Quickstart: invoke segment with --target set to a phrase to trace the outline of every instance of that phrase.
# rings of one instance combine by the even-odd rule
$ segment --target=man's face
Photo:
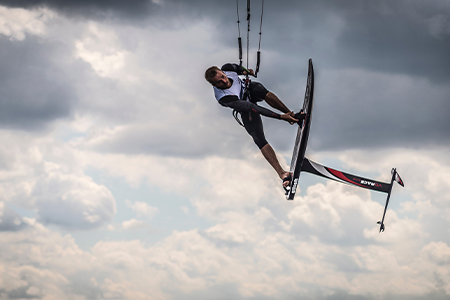
[[[215,77],[211,80],[211,84],[216,87],[220,89],[222,89],[229,88],[231,84],[228,78],[223,71],[217,71],[217,73]]]

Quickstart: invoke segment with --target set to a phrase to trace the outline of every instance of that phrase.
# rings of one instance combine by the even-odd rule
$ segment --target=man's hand
[[[281,119],[286,121],[290,123],[292,125],[298,122],[299,120],[294,118],[293,116],[294,114],[293,112],[289,112],[287,113],[286,113],[280,116]]]
[[[253,76],[255,76],[253,69],[248,69],[248,72],[244,70],[243,73],[244,75],[248,75],[246,74]]]
[[[289,115],[295,119],[296,119],[295,113],[292,111],[289,112],[285,114]],[[298,122],[300,120],[295,121],[297,122],[293,122],[289,121],[290,124],[292,125]]]

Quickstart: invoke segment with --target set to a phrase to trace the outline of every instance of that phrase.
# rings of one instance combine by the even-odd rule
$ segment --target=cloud
[[[57,55],[52,56],[46,44],[39,43],[36,39],[31,37],[21,41],[10,41],[0,37],[0,76],[1,80],[0,85],[1,96],[0,101],[0,124],[1,128],[35,131],[46,129],[53,121],[70,116],[73,107],[77,101],[76,93],[67,73],[68,70],[59,65],[56,59]]]
[[[160,5],[159,1],[132,0],[125,3],[122,1],[79,1],[35,0],[23,0],[19,1],[1,0],[0,4],[12,7],[20,7],[30,9],[42,7],[48,7],[70,16],[100,18],[104,18],[111,14],[115,14],[127,18],[133,17],[136,18],[141,18],[146,16]]]
[[[5,143],[0,149],[0,161],[7,161],[2,170],[2,182],[0,186],[2,200],[11,203],[28,210],[36,210],[38,220],[47,224],[55,224],[66,228],[89,229],[101,226],[110,221],[116,212],[115,200],[108,188],[93,181],[91,177],[87,176],[79,168],[72,165],[67,160],[73,153],[67,148],[62,147],[55,153],[45,151],[47,146],[51,149],[57,148],[55,141],[34,139],[26,135],[19,137],[9,135],[3,132],[2,136]],[[7,210],[10,219],[12,213]]]
[[[423,255],[424,255],[429,259],[434,262],[440,265],[445,265],[449,263],[450,261],[450,248],[446,243],[442,242],[431,242],[431,243],[425,246],[422,250]]]
[[[132,202],[128,200],[124,201],[128,207],[129,207],[136,213],[137,217],[145,217],[151,219],[155,214],[159,213],[159,209],[156,207],[151,206],[144,202],[136,201]]]
[[[413,147],[425,147],[422,145],[449,145],[448,124],[443,112],[450,110],[445,100],[449,92],[448,87],[433,84],[426,80],[403,76],[395,76],[358,70],[341,70],[337,72],[323,72],[321,79],[316,82],[316,91],[315,106],[311,128],[310,146],[316,150],[363,148]],[[426,100],[427,104],[423,106],[425,99],[434,99],[430,101]]]
[[[35,183],[35,187],[31,195],[35,200],[39,218],[42,222],[59,225],[64,227],[86,229],[98,227],[112,220],[116,210],[115,200],[110,191],[104,186],[96,184],[89,176],[78,176],[59,171],[59,166],[47,163],[45,167],[48,170]]]
[[[156,153],[165,155],[198,157],[216,154],[240,156],[245,147],[254,147],[247,134],[233,123],[230,110],[219,106],[213,98],[211,89],[202,78],[204,69],[211,64],[220,64],[233,59],[234,44],[225,43],[227,36],[220,38],[215,34],[224,20],[213,21],[206,17],[191,22],[184,28],[162,28],[150,20],[139,24],[147,30],[132,24],[113,24],[103,21],[91,21],[79,26],[59,15],[53,19],[73,35],[56,39],[65,46],[59,49],[57,43],[46,42],[37,44],[33,39],[14,44],[5,40],[3,69],[11,81],[3,87],[3,125],[7,128],[35,130],[76,114],[101,119],[88,129],[85,145],[97,151],[136,154]],[[309,34],[315,43],[301,43],[308,46],[304,53],[313,51],[317,74],[316,101],[310,147],[318,149],[334,149],[402,146],[415,147],[428,143],[448,144],[448,119],[445,114],[449,92],[447,87],[429,76],[420,76],[402,71],[394,71],[356,64],[342,64],[338,66],[330,64],[324,49],[345,49],[337,40],[350,28],[361,27],[362,16],[372,14],[374,20],[395,15],[398,7],[394,5],[385,7],[372,6],[353,9],[346,1],[333,12],[319,4],[308,6],[314,14],[324,14],[326,22],[317,28],[332,35],[333,44],[326,47],[319,46],[327,35],[313,34],[301,29],[295,39],[300,42]],[[268,17],[265,27],[267,50],[267,70],[280,68],[286,75],[284,81],[270,72],[261,72],[261,81],[284,100],[291,109],[298,110],[303,92],[302,59],[311,55],[301,55],[295,59],[296,64],[287,63],[294,47],[278,48],[271,47],[279,44],[274,33],[284,31]],[[292,147],[285,140],[293,129],[281,122],[264,120],[267,139],[279,150],[286,151]],[[9,62],[18,60],[29,47],[36,49],[26,55],[31,61],[13,69]],[[282,15],[287,7],[273,7],[268,4],[273,15]],[[332,61],[340,62],[360,48],[356,47]],[[302,26],[308,26],[308,16],[292,20]],[[377,30],[376,21],[362,24],[371,30]],[[56,38],[56,28],[47,28],[47,35]],[[375,59],[376,54],[365,54],[367,59]],[[28,11],[30,20],[36,19],[32,11]],[[178,55],[181,48],[186,49],[185,55]],[[193,10],[200,3],[193,3],[189,10]],[[412,12],[402,17],[412,18]],[[174,128],[189,128],[185,132]],[[52,49],[52,57],[45,53]],[[162,112],[171,112],[169,118]],[[427,105],[423,105],[423,99],[427,99]],[[433,15],[433,9],[426,15]],[[400,26],[397,21],[393,26]]]
[[[0,24],[0,33],[8,37],[12,40],[23,41],[27,33],[28,34],[41,36],[46,33],[47,22],[49,22],[54,16],[51,10],[44,9],[40,9],[33,11],[22,9],[9,9],[9,8],[0,6],[0,15],[2,20]]]
[[[306,296],[311,293],[318,293],[316,299],[326,299],[331,295],[346,290],[355,295],[365,296],[369,298],[373,295],[381,296],[388,292],[397,294],[411,288],[415,295],[427,295],[433,277],[424,277],[421,285],[417,285],[414,280],[414,273],[406,266],[413,265],[428,273],[433,271],[434,266],[425,264],[420,258],[409,257],[400,261],[391,251],[379,246],[359,246],[342,249],[315,241],[309,241],[294,239],[288,235],[264,230],[261,222],[265,222],[268,218],[245,216],[255,227],[247,228],[253,232],[253,238],[233,246],[229,244],[225,247],[212,241],[208,234],[197,231],[175,232],[157,245],[146,247],[139,241],[104,241],[97,243],[88,253],[76,249],[68,236],[63,238],[57,234],[48,231],[45,235],[34,228],[26,235],[34,233],[33,241],[38,241],[35,249],[42,249],[52,242],[55,247],[65,242],[63,260],[61,251],[54,253],[55,257],[51,264],[46,263],[47,272],[55,277],[66,278],[67,282],[58,284],[51,289],[46,289],[46,296],[54,295],[77,282],[83,284],[78,287],[117,297],[133,297],[137,299],[150,296],[158,298],[201,295],[201,299],[210,298],[214,290],[228,287],[228,294],[232,294],[237,300],[249,297],[288,298],[293,294]],[[393,284],[385,285],[383,289],[366,283],[376,281],[380,275]],[[48,287],[53,281],[44,282],[34,281],[32,285]],[[43,256],[34,256],[35,261],[46,260],[50,253],[44,251]],[[345,272],[350,266],[354,267],[352,276],[347,276]],[[89,280],[81,281],[80,277],[89,272]],[[129,279],[123,279],[123,273],[131,274]],[[70,290],[69,294],[80,293],[79,290]],[[16,236],[16,240],[20,241],[26,236]],[[218,233],[222,230],[215,226],[214,232]],[[230,224],[239,219],[230,219]],[[67,262],[69,258],[77,263]]]
[[[445,270],[447,243],[425,242],[433,232],[427,230],[418,222],[411,222],[394,209],[388,211],[387,231],[379,235],[375,222],[382,213],[383,205],[375,201],[375,196],[359,189],[335,183],[315,184],[293,202],[284,201],[281,188],[256,154],[245,162],[222,159],[209,160],[210,170],[198,161],[182,160],[172,161],[177,167],[180,183],[178,193],[187,193],[198,211],[215,222],[206,229],[175,231],[156,243],[147,245],[140,241],[100,241],[87,251],[81,251],[69,235],[63,236],[51,231],[35,221],[27,220],[29,226],[14,236],[0,233],[8,245],[15,241],[12,248],[1,248],[3,255],[22,249],[22,265],[40,262],[54,278],[66,278],[58,284],[54,279],[41,282],[37,279],[10,290],[15,293],[40,292],[45,290],[45,296],[55,296],[64,291],[69,295],[81,295],[94,297],[99,294],[136,299],[145,298],[192,297],[198,299],[210,299],[212,295],[222,290],[235,299],[253,298],[286,299],[299,295],[324,299],[338,295],[372,298],[405,295],[415,296],[419,298],[440,299],[432,294],[447,287],[450,281]],[[133,179],[145,177],[154,184],[164,186],[164,178],[144,172],[150,164],[157,174],[158,165],[169,167],[173,158],[131,157],[110,154],[102,157],[115,163],[104,163],[112,174],[118,175],[124,164],[130,166],[122,175]],[[407,171],[408,155],[403,152],[404,161],[399,161],[399,169],[404,169],[406,173],[402,173],[406,186],[415,187],[424,174],[417,178],[409,178]],[[383,171],[393,158],[385,156],[372,164]],[[132,219],[121,224],[130,229],[139,227],[143,221]],[[356,156],[354,168],[358,164],[369,169],[367,163],[359,162],[358,155],[352,153],[344,157],[347,162]],[[230,174],[238,174],[253,179],[251,183],[235,181]],[[197,186],[201,194],[188,189],[199,176],[204,186]],[[248,187],[253,186],[268,186],[261,197],[260,190]],[[102,165],[101,156],[93,156],[91,161]],[[31,240],[36,244],[32,250],[25,245]],[[8,260],[7,264],[16,264],[15,260]],[[7,263],[0,256],[0,265]],[[135,202],[128,201],[136,209]]]
[[[25,222],[23,222],[22,217],[17,213],[8,207],[5,203],[6,202],[0,202],[0,231],[17,231],[22,229],[26,227],[27,226]]]
[[[122,222],[122,227],[125,229],[130,230],[134,230],[141,229],[147,227],[148,227],[148,223],[145,221],[133,219],[130,220]]]
[[[95,22],[89,23],[87,31],[84,38],[75,42],[76,52],[76,56],[90,64],[98,76],[102,77],[117,78],[123,71],[125,65],[128,52],[116,47],[120,47],[120,43],[118,43],[117,38],[113,31],[101,30]]]

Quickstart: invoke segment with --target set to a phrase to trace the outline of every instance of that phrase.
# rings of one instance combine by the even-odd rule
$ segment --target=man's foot
[[[283,181],[283,187],[285,191],[286,196],[289,192],[289,188],[292,178],[291,174],[290,173],[286,173],[288,174],[282,179]]]
[[[301,111],[295,114],[294,117],[294,118],[299,120],[298,121],[297,123],[300,125],[302,125],[302,121],[305,119],[306,115],[305,112],[304,114],[302,109]]]

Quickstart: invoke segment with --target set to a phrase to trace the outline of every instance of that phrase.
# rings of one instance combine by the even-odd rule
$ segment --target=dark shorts
[[[259,113],[253,111],[251,112],[247,112],[241,113],[241,117],[246,131],[250,134],[258,148],[260,149],[265,146],[268,142],[265,138],[261,116]],[[250,98],[251,103],[256,103],[264,100],[266,95],[269,91],[259,82],[251,82],[249,86]]]
[[[256,144],[260,149],[268,143],[265,138],[261,116],[262,113],[266,116],[274,117],[272,112],[263,107],[258,106],[257,102],[265,100],[265,97],[269,91],[259,82],[250,82],[249,87],[250,101],[239,100],[232,98],[227,99],[223,98],[218,102],[222,105],[228,107],[240,112],[241,116],[242,122],[246,130],[251,136]]]
[[[261,116],[259,113],[251,112],[243,112],[245,113],[241,113],[241,118],[244,126],[246,130],[251,136],[252,137],[254,142],[258,147],[260,149],[261,149],[267,144],[268,144],[267,140],[265,138],[262,121]]]
[[[254,103],[256,103],[264,100],[266,98],[265,97],[269,91],[260,83],[258,82],[250,82],[249,87],[250,97],[250,101]]]

